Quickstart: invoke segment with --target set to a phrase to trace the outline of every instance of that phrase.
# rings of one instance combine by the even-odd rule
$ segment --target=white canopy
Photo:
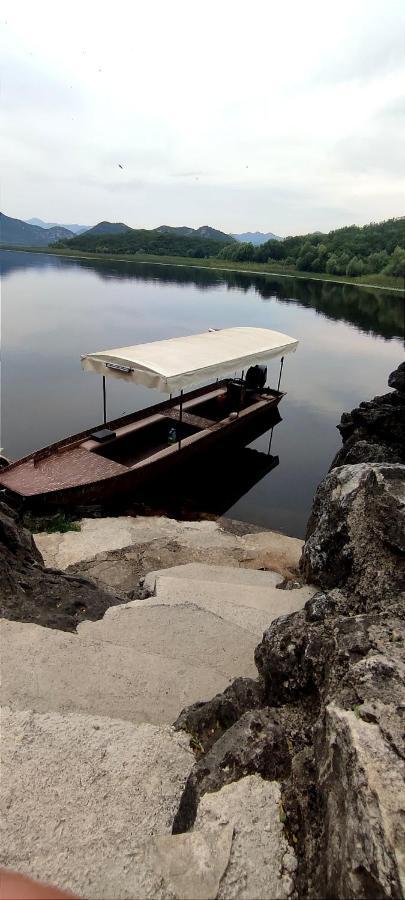
[[[297,340],[279,332],[263,328],[247,327],[235,327],[188,336],[87,354],[81,356],[83,369],[103,375],[127,380],[164,392],[171,393],[204,381],[221,378],[254,364],[295,351],[298,344]]]

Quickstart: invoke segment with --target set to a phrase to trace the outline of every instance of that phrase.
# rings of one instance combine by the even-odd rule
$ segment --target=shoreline
[[[129,255],[86,253],[78,251],[60,250],[54,250],[50,248],[24,247],[19,247],[11,245],[1,245],[0,250],[7,250],[12,252],[37,253],[55,256],[70,259],[80,259],[100,261],[112,261],[124,263],[147,264],[185,268],[211,269],[215,271],[232,272],[255,275],[272,275],[276,277],[313,281],[386,291],[393,293],[405,294],[405,287],[392,286],[359,281],[354,278],[347,280],[347,276],[328,276],[324,274],[311,274],[300,272],[282,272],[269,267],[265,264],[255,264],[261,268],[249,268],[243,264],[235,266],[228,265],[221,265],[221,261],[213,258],[206,260],[190,258],[190,262],[183,257],[156,256],[145,254],[133,254]]]

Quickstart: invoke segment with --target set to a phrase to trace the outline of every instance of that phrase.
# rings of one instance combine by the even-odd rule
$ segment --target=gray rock
[[[345,592],[352,592],[363,598],[366,608],[370,608],[394,597],[405,587],[405,466],[395,465],[359,464],[352,466],[343,466],[332,471],[319,486],[315,496],[300,564],[301,570],[306,580],[325,589],[345,585]]]
[[[399,392],[405,394],[405,362],[402,362],[397,369],[390,373],[388,380],[388,386],[395,389]]]
[[[273,711],[264,709],[246,713],[214,744],[210,751],[196,763],[187,781],[173,825],[173,833],[177,834],[190,829],[194,822],[200,798],[207,792],[215,792],[225,785],[235,781],[248,774],[259,774],[263,777],[272,780],[286,776],[289,769],[289,757],[286,738]]]
[[[65,575],[55,570],[45,568],[41,555],[35,544],[30,532],[21,526],[15,513],[4,504],[0,503],[0,615],[9,619],[24,622],[30,622],[64,630],[74,631],[78,623],[84,619],[100,619],[106,610],[120,600],[112,594],[98,588],[86,578]]]
[[[174,724],[174,728],[184,730],[191,735],[194,748],[203,752],[207,752],[215,741],[241,717],[247,711],[260,708],[264,705],[264,693],[262,684],[250,678],[236,678],[222,693],[216,695],[212,700],[196,703],[183,710]]]
[[[384,739],[377,725],[365,722],[352,711],[340,709],[333,704],[327,707],[317,731],[315,750],[320,790],[324,799],[322,877],[326,896],[348,897],[370,897],[399,898],[405,894],[405,858],[403,837],[404,793],[404,765]]]
[[[165,898],[174,896],[177,900],[213,900],[218,896],[219,884],[229,862],[233,833],[233,826],[229,824],[224,826],[215,826],[180,835],[163,835],[152,839],[146,847],[146,861],[148,866],[164,884],[163,894]]]
[[[221,881],[217,897],[221,900],[236,898],[240,900],[285,900],[293,893],[297,861],[294,853],[286,838],[283,827],[283,812],[280,785],[276,782],[263,781],[257,774],[242,778],[236,783],[225,786],[218,792],[204,795],[199,807],[195,831],[201,830],[205,834],[214,828],[228,829],[232,825],[234,831],[229,864]]]

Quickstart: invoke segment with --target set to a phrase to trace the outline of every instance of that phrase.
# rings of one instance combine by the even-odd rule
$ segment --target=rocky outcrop
[[[231,696],[239,697],[236,685],[206,704],[197,704],[182,713],[175,726],[193,733],[194,746],[199,742],[199,757],[189,777],[175,820],[175,828],[189,828],[202,803],[229,780],[238,781],[251,771],[280,784],[282,818],[288,840],[298,856],[298,867],[295,876],[295,892],[300,897],[397,898],[405,896],[405,855],[403,842],[404,790],[403,711],[405,707],[405,591],[405,464],[383,462],[346,465],[333,469],[317,489],[302,556],[300,569],[305,580],[321,588],[307,602],[304,609],[273,621],[255,650],[255,661],[258,672],[256,688],[249,684],[254,701],[250,714],[245,703],[233,703],[230,727],[224,731]],[[266,741],[272,760],[283,747],[287,758],[279,768],[256,763],[266,758]],[[377,404],[372,414],[364,403],[359,409],[376,422],[384,404]],[[391,431],[400,446],[403,423],[395,419]],[[402,401],[397,399],[389,408],[400,410]],[[260,728],[253,734],[255,721]]]
[[[119,601],[114,594],[98,588],[95,584],[86,578],[64,574],[56,570],[45,567],[40,553],[35,544],[31,534],[19,523],[17,515],[4,503],[0,503],[0,576],[1,588],[0,615],[10,620],[29,622],[63,630],[74,631],[78,623],[85,619],[100,619],[107,609]]]
[[[346,464],[354,464],[362,462],[372,462],[405,463],[405,364],[403,363],[388,377],[388,385],[395,390],[382,396],[377,396],[373,400],[363,402],[349,413],[343,413],[338,429],[342,437],[343,445],[332,462],[331,469]]]
[[[401,590],[405,590],[405,466],[393,464],[360,464],[343,466],[333,470],[318,487],[308,525],[300,566],[306,580],[324,589],[336,586],[345,586],[347,592],[357,594],[363,601],[365,610],[388,601]]]

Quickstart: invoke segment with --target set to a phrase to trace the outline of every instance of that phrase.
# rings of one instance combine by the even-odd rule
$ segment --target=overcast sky
[[[260,230],[284,235],[379,220],[404,213],[405,21],[403,0],[250,0],[206,0],[199,4],[184,0],[99,2],[7,0],[3,8],[3,153],[2,208],[9,216],[93,225],[101,219],[125,222],[133,227],[155,227],[161,224],[211,225],[229,232]]]

